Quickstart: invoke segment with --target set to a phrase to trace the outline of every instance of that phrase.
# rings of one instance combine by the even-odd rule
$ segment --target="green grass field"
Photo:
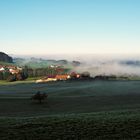
[[[140,139],[140,81],[69,81],[52,83],[40,84],[33,83],[29,80],[28,82],[17,82],[10,84],[0,84],[0,133],[1,139],[41,139],[97,139]],[[41,104],[35,101],[33,101],[29,98],[38,91],[46,92],[48,95],[48,99]]]

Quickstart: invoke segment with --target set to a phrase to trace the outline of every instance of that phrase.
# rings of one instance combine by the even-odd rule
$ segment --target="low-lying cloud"
[[[120,76],[124,75],[135,76],[140,76],[140,59],[138,58],[133,58],[127,57],[125,58],[121,57],[123,58],[118,57],[114,58],[113,57],[107,58],[95,57],[93,58],[81,59],[81,63],[82,63],[80,66],[75,68],[74,71],[81,72],[81,73],[87,71],[93,76],[100,75],[116,75]]]

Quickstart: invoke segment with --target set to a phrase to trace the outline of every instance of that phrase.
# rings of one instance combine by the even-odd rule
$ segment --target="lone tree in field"
[[[43,100],[47,99],[48,95],[45,94],[47,93],[40,93],[40,91],[39,91],[34,95],[33,95],[31,99],[36,100],[38,100],[40,104],[41,104]]]

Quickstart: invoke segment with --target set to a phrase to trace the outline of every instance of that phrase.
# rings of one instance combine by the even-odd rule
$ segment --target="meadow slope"
[[[66,139],[139,139],[140,137],[140,81],[73,81],[66,81],[64,82],[48,83],[44,84],[26,83],[4,84],[0,85],[0,133],[1,139]],[[48,95],[48,99],[41,104],[37,103],[29,98],[38,91],[46,92]]]

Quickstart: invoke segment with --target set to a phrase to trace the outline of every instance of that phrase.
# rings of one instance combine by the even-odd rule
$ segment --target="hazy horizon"
[[[30,58],[34,57],[35,58],[50,59],[62,59],[73,60],[75,59],[80,60],[84,60],[88,59],[89,61],[93,59],[99,60],[101,59],[112,60],[110,59],[125,60],[125,59],[129,60],[127,59],[132,60],[140,60],[140,54],[96,54],[98,53],[94,54],[90,54],[92,53],[86,54],[87,53],[83,54],[45,54],[39,55],[35,54],[37,55],[30,54],[32,55],[16,54],[7,54],[15,58]]]
[[[40,63],[41,62],[39,58],[45,59],[46,60],[67,60],[71,62],[72,61],[80,61],[81,64],[79,66],[75,67],[72,68],[71,71],[79,72],[83,73],[81,72],[89,71],[92,76],[101,75],[107,75],[128,76],[140,76],[140,55],[135,55],[129,54],[131,55],[115,54],[102,55],[100,54],[95,54],[71,55],[73,56],[66,54],[57,55],[53,54],[52,55],[48,55],[42,56],[44,55],[40,55],[34,56],[36,55],[20,56],[15,56],[13,57],[21,58],[25,58],[24,65],[26,65],[30,62],[35,61],[38,63]],[[37,58],[39,59],[34,59],[36,60],[29,59],[33,57],[33,58]]]

